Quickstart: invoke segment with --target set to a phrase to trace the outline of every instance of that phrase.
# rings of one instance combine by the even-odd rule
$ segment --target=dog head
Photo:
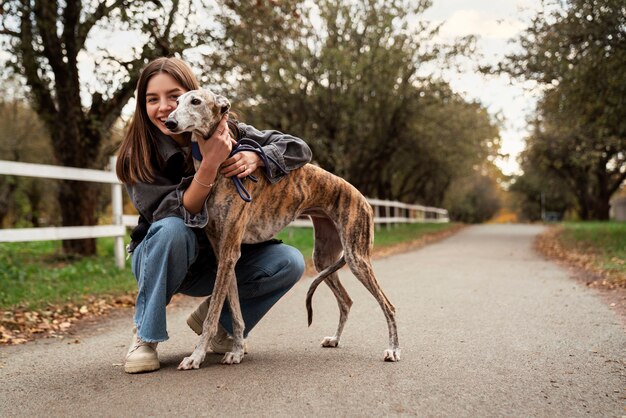
[[[230,108],[230,102],[223,96],[214,94],[210,90],[200,89],[187,92],[180,96],[177,101],[177,108],[170,114],[165,122],[165,126],[173,133],[192,132],[206,138],[211,136],[223,116]]]

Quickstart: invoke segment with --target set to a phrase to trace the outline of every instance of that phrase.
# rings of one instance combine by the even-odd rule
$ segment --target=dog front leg
[[[199,369],[204,360],[205,359],[210,340],[217,334],[217,320],[214,326],[211,325],[211,309],[212,305],[219,304],[215,297],[211,297],[209,304],[209,310],[206,318],[203,324],[203,330],[199,340],[194,350],[190,356],[184,358],[182,362],[178,365],[178,370],[184,370]],[[223,305],[223,301],[222,303],[219,305]]]
[[[244,356],[244,339],[243,334],[245,326],[242,315],[238,293],[237,281],[233,269],[232,274],[232,278],[229,280],[230,286],[228,295],[229,305],[232,317],[233,331],[233,346],[231,351],[226,353],[222,361],[223,364],[237,364],[241,362]]]
[[[184,358],[178,367],[179,370],[183,370],[198,369],[204,360],[208,349],[210,340],[216,335],[220,313],[221,313],[229,287],[229,272],[234,271],[234,266],[237,258],[231,257],[226,257],[223,263],[218,261],[218,266],[214,290],[209,303],[208,313],[203,324],[203,330],[200,339],[193,352],[189,357]]]

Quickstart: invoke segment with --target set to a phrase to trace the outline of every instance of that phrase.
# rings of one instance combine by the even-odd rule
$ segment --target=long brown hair
[[[152,61],[145,66],[140,75],[136,90],[136,104],[135,111],[119,150],[116,166],[117,177],[124,183],[131,184],[138,182],[148,183],[154,180],[156,166],[162,167],[163,162],[157,149],[158,129],[149,119],[146,109],[146,95],[148,82],[154,76],[161,73],[165,73],[171,76],[183,87],[187,90],[194,90],[199,88],[198,82],[188,65],[180,59],[172,57],[162,57]]]

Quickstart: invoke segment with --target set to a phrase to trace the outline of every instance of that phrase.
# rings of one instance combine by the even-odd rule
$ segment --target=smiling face
[[[172,111],[167,120],[166,124],[172,132],[178,133],[187,132],[193,132],[198,134],[205,138],[209,137],[223,116],[230,109],[230,103],[225,97],[213,94],[210,90],[201,89],[189,91],[178,98],[176,110]]]
[[[168,116],[177,106],[177,99],[187,91],[184,87],[177,82],[171,75],[163,72],[154,75],[147,83],[146,96],[146,110],[149,120],[164,134],[173,137],[180,145],[185,145],[183,137],[180,133],[171,132],[164,124]]]

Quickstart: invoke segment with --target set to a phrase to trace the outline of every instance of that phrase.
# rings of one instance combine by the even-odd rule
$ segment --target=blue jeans
[[[166,307],[174,294],[181,293],[192,296],[207,296],[211,294],[215,283],[216,273],[216,261],[211,251],[201,255],[198,246],[198,241],[192,229],[186,226],[181,218],[169,217],[153,223],[150,227],[146,236],[133,252],[132,261],[132,269],[139,288],[135,309],[134,321],[140,339],[147,342],[160,342],[168,339],[166,319]],[[304,261],[301,253],[295,248],[282,244],[272,244],[256,246],[243,246],[240,257],[235,269],[242,313],[245,324],[245,336],[269,310],[302,276],[304,269]],[[226,302],[220,318],[220,325],[232,335],[232,318]]]

